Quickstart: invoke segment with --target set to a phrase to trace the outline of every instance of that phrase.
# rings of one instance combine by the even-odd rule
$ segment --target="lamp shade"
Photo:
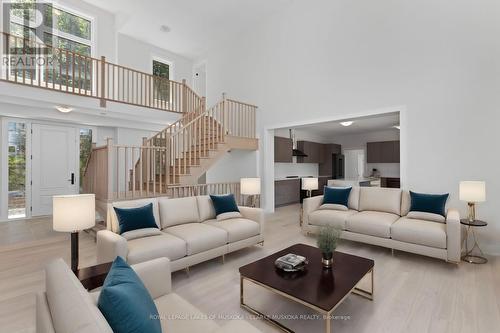
[[[318,178],[309,177],[305,178],[302,178],[302,190],[310,190],[310,191],[319,189],[318,188]]]
[[[53,196],[53,228],[55,231],[66,232],[74,232],[79,231],[93,227],[95,224],[95,194],[80,194],[78,195],[63,195]]]
[[[486,196],[485,181],[461,181],[459,188],[459,197],[461,201],[472,202],[482,202],[486,200]]]
[[[241,178],[240,183],[240,190],[241,194],[246,195],[260,195],[261,191],[261,187],[260,178]]]

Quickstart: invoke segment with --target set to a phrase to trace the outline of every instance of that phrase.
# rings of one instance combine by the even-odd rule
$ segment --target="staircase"
[[[139,198],[162,195],[171,196],[180,196],[180,193],[203,194],[200,192],[224,192],[229,190],[223,186],[200,186],[199,179],[225,154],[233,149],[258,150],[258,141],[255,136],[256,128],[255,124],[256,106],[228,99],[223,95],[222,99],[209,109],[205,109],[205,99],[200,97],[200,102],[196,103],[175,122],[150,138],[144,138],[141,146],[115,145],[110,139],[104,147],[94,147],[87,166],[83,182],[85,192],[96,193],[96,199],[106,202],[112,200]]]
[[[97,202],[103,204],[111,200],[129,199],[161,195],[178,196],[208,193],[238,193],[238,188],[234,183],[198,184],[201,176],[223,155],[233,149],[258,150],[256,135],[256,106],[223,97],[218,103],[207,109],[205,99],[197,94],[184,81],[178,82],[109,62],[104,57],[94,58],[75,52],[39,43],[35,40],[0,32],[0,40],[4,58],[8,60],[0,72],[0,81],[97,100],[101,108],[110,103],[119,103],[180,114],[180,119],[137,146],[115,144],[111,139],[103,146],[93,148],[83,173],[82,184],[84,193],[95,193]],[[29,68],[12,64],[25,57],[35,56],[45,59],[43,65],[38,62]]]

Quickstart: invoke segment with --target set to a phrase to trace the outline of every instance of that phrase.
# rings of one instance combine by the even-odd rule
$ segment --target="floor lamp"
[[[79,231],[91,228],[95,226],[95,194],[81,194],[77,195],[65,195],[53,196],[53,230],[61,232],[71,232],[71,268],[73,272],[77,272],[79,257],[78,253],[79,243]]]
[[[260,178],[241,178],[240,181],[240,191],[241,195],[246,195],[251,197],[251,207],[257,207],[256,202],[256,197],[261,195],[261,185]],[[257,206],[260,206],[260,201],[259,199],[259,205]]]
[[[313,190],[317,190],[318,188],[318,178],[312,177],[301,178],[301,189],[307,191],[307,198],[311,197],[312,193]],[[302,226],[303,220],[303,202],[301,206],[300,221],[300,226]]]

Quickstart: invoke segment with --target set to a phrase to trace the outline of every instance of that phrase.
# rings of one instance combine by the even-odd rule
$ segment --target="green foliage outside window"
[[[36,0],[17,0],[12,6],[11,12],[10,33],[15,36],[21,37],[31,41],[42,42],[46,45],[90,57],[92,53],[91,48],[92,25],[91,21],[50,5],[44,6],[43,21],[43,33],[41,41],[36,39],[36,29],[27,25],[35,24]],[[46,58],[49,64],[38,73],[43,78],[37,78],[37,69],[33,66],[23,69],[22,65],[11,68],[12,75],[23,76],[28,79],[32,78],[67,86],[90,90],[92,86],[93,63],[80,57],[73,57],[70,53],[69,57],[64,53],[57,52],[53,54],[52,49],[43,49],[35,48],[27,42],[18,39],[15,46],[11,44],[10,54],[27,55]],[[58,31],[73,37],[74,40],[57,35]]]
[[[79,159],[80,173],[80,185],[84,184],[83,183],[83,178],[85,170],[86,165],[91,153],[92,147],[92,130],[90,129],[80,129],[80,155]]]
[[[169,100],[169,69],[170,71],[169,65],[155,60],[153,60],[153,75],[158,78],[155,78],[154,83],[155,99],[168,102]]]

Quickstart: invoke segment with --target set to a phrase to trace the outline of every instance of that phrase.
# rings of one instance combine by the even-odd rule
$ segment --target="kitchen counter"
[[[294,178],[278,177],[273,180],[277,181],[290,180],[294,180],[304,178],[309,178],[313,177],[322,178],[332,178],[332,176],[316,176],[306,175],[304,176],[299,176]]]
[[[300,180],[302,178],[309,178],[313,176],[297,176],[299,177],[291,178],[281,177],[275,178],[275,181],[279,181],[292,180]]]

